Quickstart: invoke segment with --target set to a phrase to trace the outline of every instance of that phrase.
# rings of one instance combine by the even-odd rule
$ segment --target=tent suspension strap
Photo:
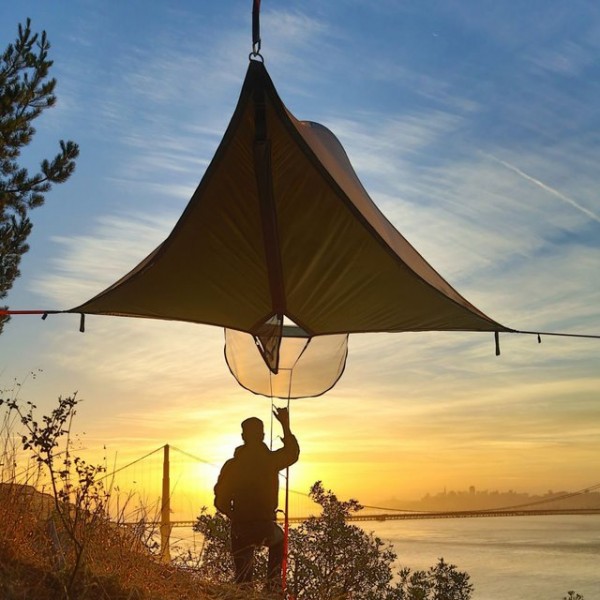
[[[273,310],[275,314],[282,317],[285,311],[285,291],[283,281],[283,272],[276,206],[274,195],[271,162],[271,143],[267,127],[266,104],[266,98],[263,90],[256,90],[254,94],[255,128],[253,153],[263,238]]]
[[[273,375],[272,371],[269,371],[270,393],[271,404],[270,425],[270,444],[269,449],[273,451],[273,436],[274,414],[274,407],[275,409],[273,390],[273,382],[272,384]]]
[[[284,517],[284,548],[282,566],[282,585],[284,597],[287,597],[287,573],[289,549],[289,466],[287,466],[285,474],[285,494]],[[288,415],[289,417],[290,402],[292,385],[293,369],[289,373],[287,405]]]
[[[289,548],[289,467],[285,468],[285,491],[284,508],[283,512],[284,516],[284,546],[281,577],[284,597],[287,591],[287,571]],[[275,397],[273,391],[273,379],[274,375],[271,371],[269,377],[271,389],[271,393],[270,397],[271,403],[271,421],[270,448],[272,451],[273,445],[273,424],[275,404]],[[286,405],[289,417],[292,384],[293,368],[289,372],[287,400]]]
[[[263,57],[260,53],[261,48],[260,27],[260,0],[253,0],[252,19],[252,51],[248,59],[253,60],[257,59],[262,61]]]

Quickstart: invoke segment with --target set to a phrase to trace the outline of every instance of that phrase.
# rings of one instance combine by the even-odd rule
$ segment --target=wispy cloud
[[[372,113],[358,113],[346,118],[330,117],[326,124],[341,141],[358,173],[365,176],[380,188],[394,189],[407,163],[414,161],[432,149],[434,155],[439,153],[437,146],[457,128],[462,122],[460,117],[452,113],[433,110],[427,110],[411,114],[395,115]]]
[[[44,295],[47,301],[59,304],[66,308],[72,307],[88,299],[128,272],[166,238],[179,215],[170,213],[155,213],[150,215],[143,214],[135,215],[120,214],[99,216],[93,231],[86,234],[67,237],[57,236],[52,241],[61,249],[54,261],[54,272],[44,273],[30,282],[31,292]]]
[[[569,40],[564,42],[558,47],[545,48],[533,50],[528,59],[537,67],[542,70],[568,77],[575,77],[583,73],[586,69],[594,64],[598,51],[598,47],[590,46],[586,47],[579,42]]]

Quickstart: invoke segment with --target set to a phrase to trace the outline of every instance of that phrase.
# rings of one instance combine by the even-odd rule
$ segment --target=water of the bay
[[[397,566],[426,570],[442,557],[446,562],[456,565],[458,570],[468,572],[474,585],[473,600],[563,600],[569,590],[575,590],[587,600],[600,600],[600,516],[559,516],[499,517],[372,522],[364,523],[363,529],[392,544],[398,557]]]

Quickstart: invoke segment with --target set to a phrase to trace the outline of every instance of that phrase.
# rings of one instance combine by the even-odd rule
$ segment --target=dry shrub
[[[149,547],[146,523],[142,518],[138,527],[125,527],[126,499],[116,520],[109,518],[111,493],[103,487],[102,468],[87,464],[74,454],[69,444],[71,425],[77,403],[76,397],[62,398],[50,415],[36,419],[32,402],[22,403],[16,393],[0,401],[7,411],[0,423],[0,599],[10,600],[260,600],[262,594],[231,585],[210,583],[202,580],[194,570],[160,562]],[[17,439],[30,456],[27,464],[34,467],[17,472]],[[42,493],[33,484],[45,478],[52,493]]]
[[[61,600],[188,600],[258,600],[264,597],[260,592],[242,591],[236,586],[224,584],[218,585],[203,581],[192,571],[161,563],[140,543],[139,536],[130,528],[108,521],[96,522],[93,531],[86,532],[87,545],[84,565],[78,572],[70,591],[66,591],[63,574],[72,568],[73,554],[65,547],[60,548],[59,543],[68,544],[68,538],[55,522],[55,534],[52,533],[53,511],[53,499],[29,486],[13,484],[0,484],[0,597],[4,600]],[[61,552],[66,563],[57,569]]]

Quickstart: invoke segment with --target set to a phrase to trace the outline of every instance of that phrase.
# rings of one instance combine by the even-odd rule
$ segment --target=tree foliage
[[[79,151],[77,144],[71,141],[59,141],[60,151],[52,160],[42,159],[39,172],[32,174],[19,163],[23,149],[30,144],[36,131],[32,123],[47,109],[56,103],[54,92],[57,80],[49,78],[49,72],[53,62],[47,58],[50,45],[44,30],[41,34],[31,32],[31,21],[27,19],[25,26],[19,25],[16,41],[8,45],[0,57],[0,299],[4,299],[20,273],[19,268],[21,257],[29,248],[26,241],[32,229],[32,223],[29,217],[30,210],[42,205],[53,184],[66,182],[73,172]],[[0,317],[0,333],[6,320]]]
[[[351,597],[356,600],[380,600],[388,595],[392,576],[391,566],[395,556],[393,550],[372,534],[367,534],[361,528],[347,523],[348,517],[363,507],[355,500],[341,501],[329,490],[325,490],[321,482],[317,482],[311,487],[310,496],[322,509],[321,516],[309,518],[290,531],[290,543],[288,584],[293,596],[299,599],[314,599],[331,600]]]
[[[465,572],[458,571],[455,566],[445,562],[441,557],[437,563],[426,571],[421,570],[412,572],[407,568],[400,569],[399,580],[391,597],[395,600],[470,600],[473,590],[473,586],[470,582],[470,576]]]
[[[392,566],[397,557],[391,546],[386,544],[379,538],[348,522],[348,518],[363,507],[355,500],[341,501],[331,490],[325,490],[321,482],[315,482],[310,491],[310,497],[321,506],[321,514],[303,521],[299,526],[290,529],[287,580],[289,597],[298,600],[470,600],[473,590],[467,572],[461,572],[442,559],[428,570],[411,572],[409,568],[401,568],[394,580]],[[230,552],[229,523],[221,514],[211,515],[204,508],[193,529],[203,534],[205,540],[198,574],[212,581],[233,581],[233,563]],[[266,557],[263,549],[257,556],[255,572],[257,587],[266,574]]]

